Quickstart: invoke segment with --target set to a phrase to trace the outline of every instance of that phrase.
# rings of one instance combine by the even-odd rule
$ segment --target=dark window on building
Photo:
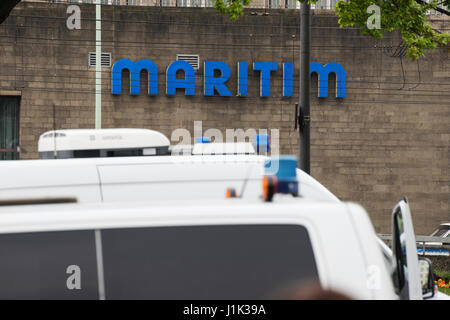
[[[190,0],[176,0],[176,6],[179,7],[187,7],[188,5],[188,1]]]
[[[97,263],[96,259],[95,236],[94,231],[67,231],[65,232],[47,232],[0,235],[0,299],[98,299]],[[79,274],[80,289],[72,287],[78,284],[75,273]],[[79,268],[79,273],[74,269]]]
[[[19,159],[19,153],[17,152],[17,148],[19,144],[19,111],[20,97],[4,96],[0,96],[0,160],[15,160]]]
[[[285,8],[292,9],[296,9],[297,1],[295,0],[285,0]]]
[[[314,256],[307,230],[303,226],[293,225],[223,225],[221,226],[194,226],[112,229],[102,231],[102,245],[103,249],[106,299],[261,299],[268,298],[280,288],[301,280],[319,280]]]
[[[202,0],[190,0],[190,6],[193,7],[201,7],[202,5]]]
[[[273,8],[275,9],[280,8],[280,0],[269,0],[269,8]]]

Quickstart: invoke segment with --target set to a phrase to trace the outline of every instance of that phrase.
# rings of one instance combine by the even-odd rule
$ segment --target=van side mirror
[[[419,260],[419,268],[422,291],[423,299],[428,299],[433,297],[435,293],[434,290],[434,277],[433,272],[432,263],[428,258],[420,257]]]
[[[394,261],[394,280],[397,293],[402,296],[407,296],[406,292],[402,294],[401,293],[406,291],[404,289],[407,283],[406,275],[407,273],[407,264],[405,242],[405,234],[402,214],[400,208],[397,208],[393,214],[393,231],[392,246]]]
[[[416,241],[411,213],[407,199],[405,197],[395,206],[392,212],[392,224],[393,228],[392,235],[392,259],[394,270],[393,279],[397,294],[401,300],[423,300],[422,290],[419,273],[419,264],[417,252]]]

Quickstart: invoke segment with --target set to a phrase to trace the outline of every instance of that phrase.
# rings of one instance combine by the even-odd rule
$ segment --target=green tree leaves
[[[450,33],[441,33],[435,30],[427,23],[426,11],[436,8],[437,1],[429,3],[420,3],[414,0],[392,0],[388,1],[380,0],[350,0],[348,1],[339,1],[335,10],[339,18],[339,23],[341,27],[346,27],[355,26],[361,29],[362,34],[366,34],[378,39],[382,38],[385,31],[389,31],[399,30],[404,41],[408,48],[406,52],[407,56],[413,60],[425,55],[425,51],[434,49],[439,45],[448,45],[450,36]],[[379,6],[381,15],[381,29],[368,29],[367,24],[370,14],[366,12],[366,8],[373,4]]]
[[[428,22],[426,12],[439,6],[450,6],[450,0],[434,0],[429,3],[419,0],[347,0],[337,2],[335,11],[339,19],[339,23],[340,27],[358,27],[364,35],[368,35],[377,39],[382,39],[385,32],[399,31],[405,43],[408,47],[406,53],[409,58],[413,60],[425,55],[427,50],[432,50],[439,46],[448,46],[450,42],[450,33],[434,30]],[[238,19],[243,13],[243,8],[251,4],[251,0],[215,0],[215,8],[221,12],[228,15],[232,21]],[[373,12],[366,10],[372,5],[377,5],[380,9],[380,28],[376,28],[370,27],[369,20],[373,22]],[[309,1],[309,3],[314,3],[318,0],[296,0],[302,2]]]
[[[235,20],[239,18],[243,13],[243,8],[246,6],[250,5],[251,1],[252,0],[215,0],[215,8],[220,12],[228,15],[229,16],[231,20]]]

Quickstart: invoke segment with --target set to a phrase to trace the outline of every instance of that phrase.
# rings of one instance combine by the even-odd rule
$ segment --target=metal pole
[[[300,126],[299,149],[299,162],[300,168],[307,173],[310,174],[310,37],[311,39],[310,30],[310,4],[306,1],[301,3],[300,18],[300,78],[300,90],[299,94],[300,98]]]
[[[101,0],[96,0],[96,83],[95,98],[96,96],[95,103],[95,129],[101,129],[101,110],[102,106],[101,93],[102,88],[101,87],[102,83],[101,64],[101,54],[102,50],[101,39]]]
[[[54,153],[53,151],[54,159],[58,158],[57,157],[56,140],[56,115],[55,104],[53,104],[53,129],[54,147]]]

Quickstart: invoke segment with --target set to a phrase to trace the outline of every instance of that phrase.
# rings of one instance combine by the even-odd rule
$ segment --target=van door
[[[407,198],[403,198],[394,208],[392,214],[392,224],[393,228],[392,233],[393,264],[394,268],[393,278],[397,293],[402,300],[422,300],[422,293],[419,275],[419,267],[416,244],[411,214]]]

